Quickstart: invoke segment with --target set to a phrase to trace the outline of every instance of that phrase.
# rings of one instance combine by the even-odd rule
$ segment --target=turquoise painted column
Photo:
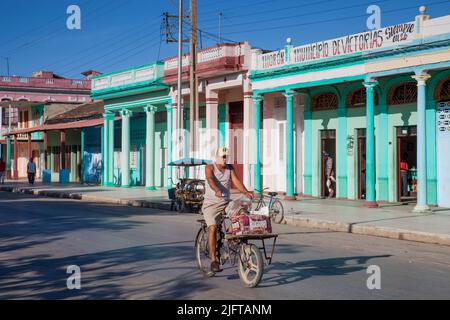
[[[305,195],[312,196],[312,120],[311,103],[311,99],[309,94],[305,94],[304,124],[304,153],[303,157],[304,161],[304,170],[303,174],[304,178],[303,194]]]
[[[85,142],[85,128],[81,129],[81,143],[80,141],[81,146],[80,149],[81,147],[80,153],[81,153],[80,157],[81,163],[80,167],[81,167],[80,179],[80,183],[84,183],[84,167],[85,163],[84,160]]]
[[[102,160],[103,166],[102,165],[103,173],[102,178],[103,184],[104,186],[108,186],[110,181],[109,176],[110,171],[109,166],[109,125],[110,121],[109,120],[110,114],[106,113],[103,114],[104,118],[104,123],[102,133],[103,133],[102,144],[102,154],[103,162]]]
[[[103,137],[104,145],[103,150],[105,154],[104,159],[104,176],[105,174],[104,185],[107,186],[114,186],[114,158],[113,160],[114,154],[113,149],[114,141],[114,117],[115,117],[114,113],[105,113],[104,116],[105,121],[104,122],[104,139]]]
[[[374,112],[374,88],[378,83],[375,81],[372,81],[363,83],[366,88],[366,156],[366,199],[363,206],[370,208],[375,208],[379,206],[376,201],[375,184],[375,147]]]
[[[437,205],[437,161],[436,138],[436,101],[433,99],[427,99],[426,114],[426,136],[427,172],[427,205]],[[434,90],[431,91],[431,96],[433,96]]]
[[[122,118],[122,139],[121,162],[121,169],[122,175],[121,188],[130,188],[130,118],[132,114],[129,110],[121,110],[120,114]]]
[[[379,114],[378,118],[377,131],[377,139],[376,143],[377,147],[377,167],[378,187],[377,200],[382,201],[389,201],[389,173],[388,175],[389,165],[388,157],[389,141],[388,134],[389,132],[388,111],[385,99],[380,96],[380,102],[378,106]]]
[[[219,104],[218,107],[218,118],[219,138],[219,146],[225,146],[226,144],[226,118],[227,108],[226,104]]]
[[[426,151],[426,81],[430,78],[430,74],[421,74],[412,77],[417,81],[418,90],[417,93],[417,203],[413,211],[416,212],[428,212],[430,210],[427,204],[427,190],[426,188],[427,178],[426,169],[427,171],[426,162],[427,158]]]
[[[285,200],[295,200],[294,187],[294,138],[293,134],[294,130],[293,123],[293,98],[297,92],[291,91],[287,91],[283,94],[286,98],[286,134],[285,132],[286,140],[286,193]]]
[[[12,137],[8,136],[6,138],[6,173],[8,178],[10,179],[12,175],[11,172],[11,138]]]
[[[115,121],[115,115],[116,114],[112,113],[109,119],[109,125],[108,130],[109,136],[108,140],[109,144],[108,151],[109,149],[109,169],[110,171],[109,175],[110,179],[109,182],[109,186],[114,186],[114,150],[115,140],[114,142],[115,134],[114,135],[115,129],[114,130]]]
[[[336,159],[337,169],[336,173],[337,177],[337,182],[336,197],[342,199],[347,198],[348,181],[347,170],[347,110],[345,104],[345,97],[339,99],[338,111],[338,119],[337,142],[338,140]]]
[[[148,190],[156,190],[155,183],[155,128],[154,117],[156,109],[154,106],[149,106],[144,108],[146,115],[146,184],[145,188]]]
[[[105,128],[103,125],[100,131],[101,131],[101,159],[102,163],[101,170],[101,185],[104,186],[105,186],[105,180],[106,180],[105,176],[106,172],[104,167],[105,161],[105,151],[104,134]]]
[[[255,152],[254,176],[254,193],[258,195],[262,195],[261,176],[261,169],[260,148],[261,150],[260,143],[261,145],[260,136],[260,128],[261,108],[261,104],[263,100],[263,97],[259,95],[253,97],[254,105],[254,111],[255,145],[254,154]]]
[[[168,160],[166,164],[172,162],[173,156],[173,151],[172,147],[174,142],[177,142],[173,138],[173,109],[171,105],[167,103],[166,107],[167,113],[167,136],[168,142],[167,140],[168,150]],[[167,166],[167,171],[168,181],[167,179],[166,189],[168,189],[172,188],[172,171],[173,171],[171,166]]]

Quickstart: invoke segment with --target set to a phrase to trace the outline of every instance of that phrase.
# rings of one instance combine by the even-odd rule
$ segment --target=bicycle
[[[257,201],[256,210],[260,210],[264,207],[268,207],[270,216],[273,222],[280,224],[283,221],[284,217],[284,208],[281,202],[281,200],[276,192],[268,192],[267,196],[263,194],[262,193],[260,198],[255,201]],[[264,199],[269,199],[267,205]],[[270,188],[264,188],[263,191],[268,189]]]
[[[238,262],[238,271],[239,277],[246,287],[252,288],[257,286],[262,278],[264,270],[264,261],[259,247],[248,242],[252,240],[261,240],[265,259],[269,266],[271,264],[278,234],[254,234],[234,235],[225,233],[231,223],[230,219],[224,214],[222,214],[220,223],[217,228],[216,255],[218,263],[223,266],[228,262],[234,267]],[[201,225],[196,237],[195,244],[195,249],[196,261],[201,273],[207,277],[211,277],[216,274],[212,271],[208,271],[208,267],[211,260],[208,245],[208,232],[205,220],[199,219],[198,221]],[[273,238],[272,251],[268,257],[264,240]]]
[[[119,173],[118,175],[114,175],[113,180],[114,178],[114,186],[119,187],[121,186],[121,176]]]
[[[88,174],[86,181],[86,184],[90,186],[100,185],[101,183],[101,175],[100,171],[96,170],[92,173]]]

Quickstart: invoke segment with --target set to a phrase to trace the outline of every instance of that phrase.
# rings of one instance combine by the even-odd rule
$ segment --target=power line
[[[225,40],[226,42],[235,43],[239,43],[239,41],[235,41],[230,39],[225,38],[222,36],[219,37],[218,35],[210,32],[208,32],[203,29],[201,29],[197,27],[196,30],[197,32],[201,32],[205,37],[216,41],[221,40]],[[184,23],[187,25],[187,24],[185,21]]]
[[[89,60],[90,62],[99,60],[111,54],[117,53],[117,49],[115,49],[115,47],[126,48],[126,45],[134,43],[139,40],[144,39],[158,32],[158,30],[152,32],[143,34],[141,33],[136,33],[139,37],[135,39],[132,37],[127,40],[129,41],[122,42],[118,42],[113,45],[111,45],[107,48],[113,49],[102,53],[102,55],[98,57]],[[82,65],[86,65],[86,63],[79,64],[75,64],[78,62],[76,61],[81,61],[81,59],[78,59],[74,61],[60,66],[60,69],[64,68],[68,66],[78,65],[78,66]],[[90,53],[89,55],[86,56],[90,56]]]
[[[80,54],[87,53],[93,50],[97,50],[104,47],[111,47],[110,41],[114,41],[114,44],[121,45],[120,41],[123,39],[129,39],[129,34],[133,32],[133,35],[130,37],[133,37],[140,34],[140,31],[145,29],[148,27],[147,22],[143,23],[140,23],[130,28],[123,32],[119,33],[119,35],[115,34],[111,37],[109,37],[105,40],[101,42],[97,42],[91,46],[82,49],[72,54],[77,55],[77,61]],[[59,64],[68,60],[64,58],[57,61],[55,61],[43,67],[45,69]],[[160,16],[152,18],[150,19],[152,20],[156,19]]]
[[[65,71],[68,73],[73,71],[77,69],[79,69],[83,66],[91,65],[94,61],[103,60],[104,58],[112,53],[116,53],[117,51],[118,50],[114,50],[112,51],[111,51],[106,54],[104,54],[101,56],[82,64],[76,65],[74,67],[67,70]],[[137,46],[135,46],[131,48],[132,49],[126,51],[121,55],[113,57],[112,59],[117,59],[115,58],[120,57],[129,52],[134,50],[135,49],[147,46],[149,44],[140,44]],[[144,38],[148,36],[147,34],[140,38]],[[97,67],[103,65],[103,63],[100,63],[102,64],[97,65]],[[150,39],[152,40],[156,39],[154,38]],[[146,43],[148,42],[146,39]],[[105,60],[108,61],[110,60]]]
[[[105,69],[119,64],[120,63],[143,52],[148,49],[149,46],[153,46],[157,44],[159,42],[153,42],[155,43],[148,44],[143,46],[142,49],[130,55],[126,56],[125,57],[124,59],[120,60],[108,65],[102,67],[105,68]],[[123,54],[121,55],[114,58],[115,59],[124,56]],[[132,51],[138,48],[140,47],[138,47],[128,51]],[[99,64],[102,65],[104,64]]]
[[[225,34],[233,34],[253,32],[258,32],[270,30],[276,30],[288,28],[292,28],[302,26],[323,23],[346,20],[354,19],[368,16],[364,13],[363,15],[359,15],[343,17],[323,20],[317,21],[313,21],[306,23],[294,24],[279,26],[272,26],[267,28],[249,29],[244,31],[246,32],[240,31],[232,32],[228,32]],[[407,7],[404,7],[386,11],[383,11],[383,14],[401,11],[402,10],[412,9],[416,9],[418,6],[411,6]],[[424,3],[424,5],[436,5],[446,3],[449,1],[438,1],[440,2]]]
[[[332,2],[337,1],[341,1],[339,0],[324,0],[322,1],[316,1],[309,3],[298,5],[286,7],[272,9],[260,11],[252,11],[251,13],[238,15],[228,15],[228,18],[240,18],[250,16],[256,16],[261,14],[270,13],[294,9],[297,8],[302,8],[310,6],[315,6],[320,4]],[[215,18],[211,18],[202,20],[200,20],[201,22],[214,21],[217,19]]]
[[[31,33],[45,28],[57,21],[61,19],[61,15],[57,15],[59,16],[54,18],[48,21],[44,24],[33,28],[26,32],[8,40],[2,42],[2,46],[5,46],[18,40],[19,39],[23,38],[25,36],[29,36],[30,34]],[[86,0],[79,4],[79,6],[84,6],[85,4],[89,4],[94,3],[90,0]]]
[[[237,8],[236,6],[232,7],[229,7],[224,9],[220,9],[220,11],[225,12],[223,11],[231,10],[235,11],[236,9],[240,9],[248,7],[253,7],[256,5],[260,5],[268,3],[272,3],[275,1],[271,0],[266,0],[264,1],[246,2],[246,5],[242,5]],[[217,13],[217,10],[210,10],[208,11],[202,12],[202,14]]]
[[[283,17],[283,21],[294,18],[296,19],[300,17],[306,16],[310,16],[321,15],[324,13],[326,13],[338,11],[360,7],[366,7],[367,5],[374,4],[381,4],[379,3],[394,1],[392,0],[380,0],[378,1],[372,1],[365,3],[357,5],[353,5],[342,7],[325,10],[321,10],[302,14],[298,14],[290,16],[285,16]],[[270,18],[272,19],[257,20],[249,21],[241,23],[235,23],[232,25],[228,25],[233,27],[249,25],[254,25],[260,23],[266,23],[272,21],[278,21],[281,19],[277,18]]]
[[[13,49],[6,52],[8,54],[16,52],[19,50],[21,50],[35,46],[37,44],[41,44],[46,41],[50,39],[54,38],[54,36],[60,33],[67,31],[66,29],[62,28],[57,28],[59,29],[51,33],[46,35],[46,36],[36,39],[21,45]],[[121,7],[126,4],[127,4],[127,0],[122,1],[117,7],[110,7],[110,10],[105,11],[108,13],[113,11]],[[104,11],[102,15],[99,15],[95,12],[91,12],[85,15],[88,17],[95,16],[96,18],[105,14],[105,12]],[[106,3],[101,6],[95,9],[95,11],[100,11],[102,8],[111,5],[108,3]]]

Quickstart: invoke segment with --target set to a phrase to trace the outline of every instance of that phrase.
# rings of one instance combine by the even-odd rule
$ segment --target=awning
[[[168,164],[169,166],[188,167],[195,166],[199,166],[208,164],[212,163],[212,161],[203,159],[189,158],[184,158],[182,159],[176,160],[169,163]]]
[[[34,127],[30,128],[22,129],[15,130],[9,133],[4,133],[4,136],[19,134],[32,133],[32,132],[49,131],[75,129],[90,127],[101,125],[103,125],[104,121],[102,117],[98,119],[94,119],[78,121],[66,123],[59,123]],[[121,117],[115,117],[115,120],[119,120]]]

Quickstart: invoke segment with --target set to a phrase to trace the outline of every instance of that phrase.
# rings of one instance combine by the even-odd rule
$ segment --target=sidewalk
[[[33,194],[39,196],[58,198],[63,198],[87,201],[101,203],[108,203],[132,206],[137,207],[145,207],[164,210],[170,210],[170,202],[167,191],[163,189],[152,191],[145,190],[143,187],[129,188],[119,188],[111,187],[91,186],[79,184],[60,184],[56,183],[48,184],[44,184],[37,182],[34,186],[30,186],[26,181],[13,182],[9,181],[4,185],[0,185],[0,191],[28,194]]]
[[[285,223],[297,226],[330,230],[335,231],[375,236],[445,245],[450,245],[450,209],[438,208],[427,214],[412,213],[413,205],[385,204],[376,209],[370,209],[364,208],[361,201],[334,200],[302,198],[298,201],[284,201],[285,215]],[[108,203],[165,210],[170,210],[170,202],[167,197],[167,191],[163,189],[152,191],[148,191],[141,187],[125,189],[119,188],[112,188],[74,184],[63,185],[57,184],[45,185],[38,183],[31,188],[26,182],[9,182],[4,185],[0,185],[0,191],[5,191],[51,197],[66,198],[103,203]]]

